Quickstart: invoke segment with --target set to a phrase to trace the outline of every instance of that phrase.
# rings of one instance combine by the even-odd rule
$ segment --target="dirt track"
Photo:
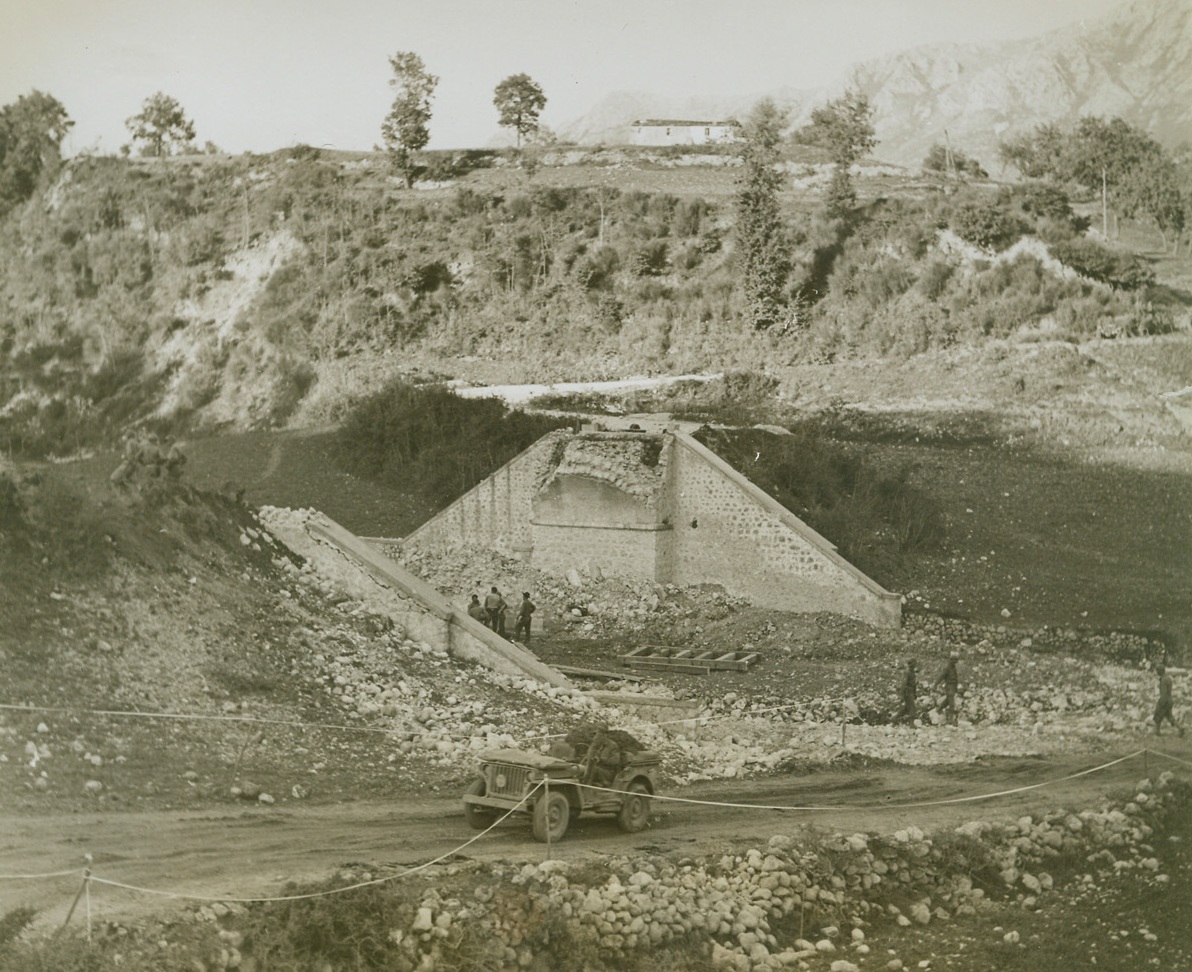
[[[457,797],[390,804],[371,802],[245,810],[65,815],[0,818],[0,874],[39,873],[81,867],[83,854],[92,853],[95,876],[183,895],[250,897],[277,895],[286,881],[322,878],[341,866],[414,866],[448,853],[475,835],[465,825]],[[919,807],[905,805],[970,797],[1059,779],[1135,751],[1129,742],[1115,755],[1008,759],[930,768],[883,766],[872,769],[821,772],[806,777],[705,784],[672,795],[728,803],[840,806],[832,812],[757,810],[656,801],[652,826],[642,834],[622,835],[610,818],[578,818],[563,842],[551,848],[554,857],[576,859],[595,854],[667,853],[714,854],[738,841],[763,841],[774,834],[807,828],[887,833],[913,824],[928,831],[974,819],[1013,819],[1023,814],[1060,807],[1091,808],[1147,775],[1192,765],[1192,740],[1172,738],[1148,741],[1151,751],[1096,773],[992,799]],[[0,882],[0,914],[23,903],[43,909],[42,921],[52,925],[64,919],[80,880],[74,875],[49,880]],[[469,858],[538,861],[546,854],[544,846],[534,842],[524,821],[512,819],[461,852]],[[171,899],[93,884],[92,915],[102,919],[133,916],[170,908]],[[1185,761],[1184,765],[1161,757],[1160,751]]]

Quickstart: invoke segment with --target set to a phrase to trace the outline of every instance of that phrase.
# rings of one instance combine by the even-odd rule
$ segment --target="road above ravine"
[[[93,919],[123,919],[171,908],[194,896],[218,899],[265,897],[279,894],[287,881],[321,879],[343,866],[368,869],[415,866],[455,851],[464,858],[534,862],[544,859],[546,847],[533,841],[525,819],[512,818],[461,849],[476,833],[467,828],[457,796],[428,799],[197,811],[0,817],[0,875],[35,874],[80,868],[89,853],[94,876],[180,896],[157,896],[94,883],[90,892]],[[1107,796],[1121,796],[1141,778],[1170,769],[1186,774],[1192,763],[1192,739],[1147,740],[1150,750],[1089,774],[1074,775],[1136,752],[1128,740],[1118,754],[992,759],[961,765],[926,767],[880,766],[756,780],[707,783],[666,794],[721,804],[833,807],[829,810],[779,810],[655,801],[651,827],[639,834],[622,834],[608,817],[575,818],[566,839],[550,849],[554,858],[583,859],[595,855],[643,853],[697,855],[719,853],[737,844],[763,842],[774,834],[809,830],[888,833],[913,824],[929,832],[975,819],[1004,820],[1061,807],[1079,810],[1098,807]],[[0,881],[0,914],[25,903],[42,910],[42,923],[62,922],[81,880],[77,874],[49,879]]]

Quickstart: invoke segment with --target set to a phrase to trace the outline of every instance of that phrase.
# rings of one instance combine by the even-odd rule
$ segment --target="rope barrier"
[[[98,876],[85,867],[82,871],[84,882],[79,895],[87,894],[87,907],[90,912],[89,883],[96,883],[132,892],[179,900],[206,902],[251,903],[268,903],[315,899],[382,884],[423,871],[457,854],[486,836],[524,806],[539,790],[547,788],[544,780],[539,782],[512,807],[477,834],[456,847],[432,859],[394,874],[323,891],[292,895],[256,897],[239,897],[199,895],[149,888]],[[777,811],[821,811],[826,812],[917,809],[982,801],[1034,790],[1098,773],[1147,753],[1148,749],[1142,749],[1099,765],[1054,779],[979,795],[899,804],[851,805],[765,805],[706,800],[651,794],[651,800],[738,809]],[[77,875],[79,869],[37,874],[0,875],[0,879],[46,879]],[[579,788],[625,796],[630,792],[576,782]],[[1157,755],[1191,767],[1192,762],[1156,750]]]
[[[22,705],[0,703],[0,709],[21,712],[84,714],[112,717],[125,717],[190,721],[203,721],[243,725],[272,725],[310,729],[316,728],[355,732],[367,732],[385,734],[406,733],[407,729],[323,723],[313,723],[246,716],[223,716],[185,713],[149,712],[134,710],[113,710],[44,706]],[[833,699],[813,700],[714,716],[698,715],[656,722],[642,722],[641,724],[658,727],[679,723],[699,722],[703,725],[728,719],[815,705],[826,705],[846,700],[847,696]],[[523,736],[528,741],[564,738],[569,733]]]
[[[0,874],[0,880],[29,880],[52,879],[60,877],[80,875],[81,871],[77,869],[33,874]]]
[[[265,897],[238,897],[197,895],[153,889],[92,875],[89,881],[133,892],[180,900],[208,902],[253,903],[266,903],[305,900],[329,896],[385,883],[423,871],[455,855],[486,836],[494,829],[515,813],[543,786],[540,782],[505,813],[482,831],[458,846],[424,863],[407,868],[400,873],[323,891],[302,894]]]
[[[915,809],[982,801],[1041,788],[1099,772],[1144,754],[1145,750],[1138,751],[1100,765],[1062,777],[1037,783],[991,793],[938,800],[895,804],[849,805],[765,805],[703,800],[673,796],[652,794],[651,800],[738,809],[753,809],[773,811],[803,811],[826,812]],[[628,791],[616,790],[577,782],[578,787],[629,796]]]
[[[391,728],[322,723],[310,723],[291,720],[282,720],[245,716],[221,716],[200,714],[111,710],[42,706],[27,706],[0,703],[0,709],[33,712],[78,713],[111,717],[134,717],[152,719],[170,719],[186,721],[201,721],[220,722],[241,725],[251,724],[274,725],[303,728],[320,728],[346,731],[367,732],[389,734],[405,730]]]
[[[1172,755],[1159,750],[1148,750],[1153,754],[1181,764],[1187,766],[1192,767],[1192,762]]]

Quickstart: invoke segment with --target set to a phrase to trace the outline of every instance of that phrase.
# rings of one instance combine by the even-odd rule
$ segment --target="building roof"
[[[643,120],[636,120],[632,123],[634,127],[711,127],[715,126],[722,127],[740,127],[740,123],[734,119],[720,120],[661,119],[647,119]]]

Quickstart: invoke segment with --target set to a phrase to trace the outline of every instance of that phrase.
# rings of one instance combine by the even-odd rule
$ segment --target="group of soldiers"
[[[933,684],[933,689],[943,686],[945,695],[943,709],[947,724],[956,725],[958,721],[956,698],[959,684],[958,667],[958,652],[951,652],[943,670]],[[917,662],[911,658],[906,665],[901,688],[901,708],[897,720],[913,725],[920,716],[917,705]]]
[[[506,637],[506,619],[509,606],[496,586],[492,586],[482,604],[478,595],[473,594],[467,611],[471,617],[485,625],[502,637]],[[531,637],[531,618],[536,608],[530,597],[529,592],[523,592],[523,598],[518,608],[513,635],[517,639],[528,645]]]
[[[141,430],[124,434],[122,441],[122,460],[109,478],[113,487],[123,490],[149,482],[177,482],[181,477],[187,459],[172,435],[159,437],[157,433]]]

